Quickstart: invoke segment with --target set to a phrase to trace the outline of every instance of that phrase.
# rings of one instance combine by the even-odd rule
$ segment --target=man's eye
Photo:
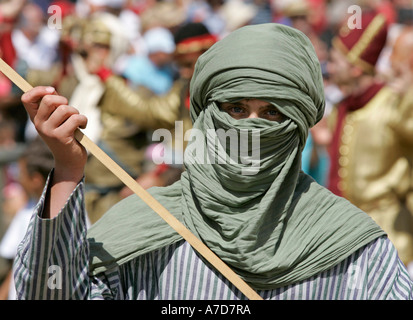
[[[233,114],[237,113],[241,113],[245,111],[241,106],[230,104],[223,104],[220,108],[228,113],[233,113]]]
[[[272,116],[276,116],[280,114],[278,110],[270,109],[269,111],[268,109],[268,114]]]
[[[230,112],[231,111],[235,113],[239,113],[243,112],[243,109],[242,108],[237,106],[234,106],[230,108]]]
[[[276,109],[268,109],[266,112],[266,117],[270,120],[279,121],[277,122],[282,122],[285,118],[283,114],[281,113]]]

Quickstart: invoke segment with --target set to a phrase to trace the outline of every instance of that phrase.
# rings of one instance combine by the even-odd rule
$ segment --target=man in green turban
[[[413,285],[391,242],[370,217],[344,199],[334,195],[301,171],[301,154],[310,128],[321,119],[324,111],[324,92],[319,63],[309,40],[300,31],[277,24],[262,24],[238,29],[217,43],[198,59],[191,83],[191,116],[193,123],[192,136],[185,153],[185,171],[178,182],[168,187],[149,189],[150,194],[208,247],[263,299],[411,299]],[[192,246],[135,195],[118,203],[87,231],[83,200],[83,167],[86,157],[85,149],[73,138],[74,129],[86,126],[86,119],[49,88],[38,87],[25,94],[22,99],[39,132],[53,151],[56,164],[20,249],[15,264],[15,280],[19,299],[245,299],[244,294],[195,251]],[[59,287],[47,286],[47,269],[55,265],[62,269]]]

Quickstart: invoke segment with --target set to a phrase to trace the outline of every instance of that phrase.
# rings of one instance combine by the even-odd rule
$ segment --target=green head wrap
[[[318,61],[310,42],[300,31],[277,24],[264,24],[241,28],[217,43],[198,59],[191,85],[191,116],[193,120],[193,137],[185,152],[185,170],[180,181],[169,187],[150,189],[153,196],[181,221],[226,263],[255,289],[271,289],[301,281],[334,266],[358,249],[384,233],[368,216],[345,200],[335,196],[301,171],[301,151],[304,146],[309,128],[322,118],[324,110],[323,85]],[[116,205],[90,230],[92,259],[91,270],[96,273],[160,247],[181,240],[179,236],[141,201],[134,195]],[[289,118],[281,123],[260,119],[235,120],[219,109],[219,103],[236,101],[245,98],[258,98],[274,105]],[[239,148],[244,146],[246,151],[232,154],[233,148],[228,147],[228,139],[223,139],[219,132],[233,132]]]
[[[276,24],[264,24],[257,26],[248,26],[237,30],[219,42],[198,59],[191,83],[191,117],[194,122],[202,111],[213,101],[228,102],[245,98],[255,98],[267,101],[274,105],[288,117],[294,121],[298,127],[301,144],[304,145],[308,134],[308,129],[323,117],[325,103],[323,81],[319,62],[312,45],[308,38],[302,33],[294,29]]]

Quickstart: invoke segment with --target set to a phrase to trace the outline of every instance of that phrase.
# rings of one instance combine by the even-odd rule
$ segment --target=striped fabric
[[[40,200],[32,218],[27,234],[20,245],[14,266],[15,281],[18,299],[136,299],[209,300],[245,299],[242,293],[200,258],[188,243],[183,240],[175,244],[139,257],[114,269],[94,277],[88,276],[88,244],[86,236],[87,231],[83,199],[83,182],[81,182],[68,200],[67,204],[58,217],[50,220],[38,218],[44,204],[44,195]],[[408,300],[413,299],[413,284],[393,245],[387,238],[380,238],[367,246],[362,248],[335,267],[309,279],[286,287],[258,292],[264,299],[313,300],[371,299]]]

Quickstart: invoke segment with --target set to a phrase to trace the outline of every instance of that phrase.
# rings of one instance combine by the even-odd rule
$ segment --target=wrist
[[[56,184],[63,182],[67,183],[71,183],[76,185],[82,180],[84,176],[84,172],[83,168],[78,168],[80,169],[74,168],[69,170],[69,169],[56,165],[54,169],[53,176],[53,185]]]
[[[81,178],[77,177],[73,172],[61,172],[58,168],[54,168],[52,177],[51,178],[51,182],[46,193],[44,209],[41,215],[42,219],[52,219],[58,216],[58,215],[67,202],[70,196],[76,188],[83,178],[83,173]]]

